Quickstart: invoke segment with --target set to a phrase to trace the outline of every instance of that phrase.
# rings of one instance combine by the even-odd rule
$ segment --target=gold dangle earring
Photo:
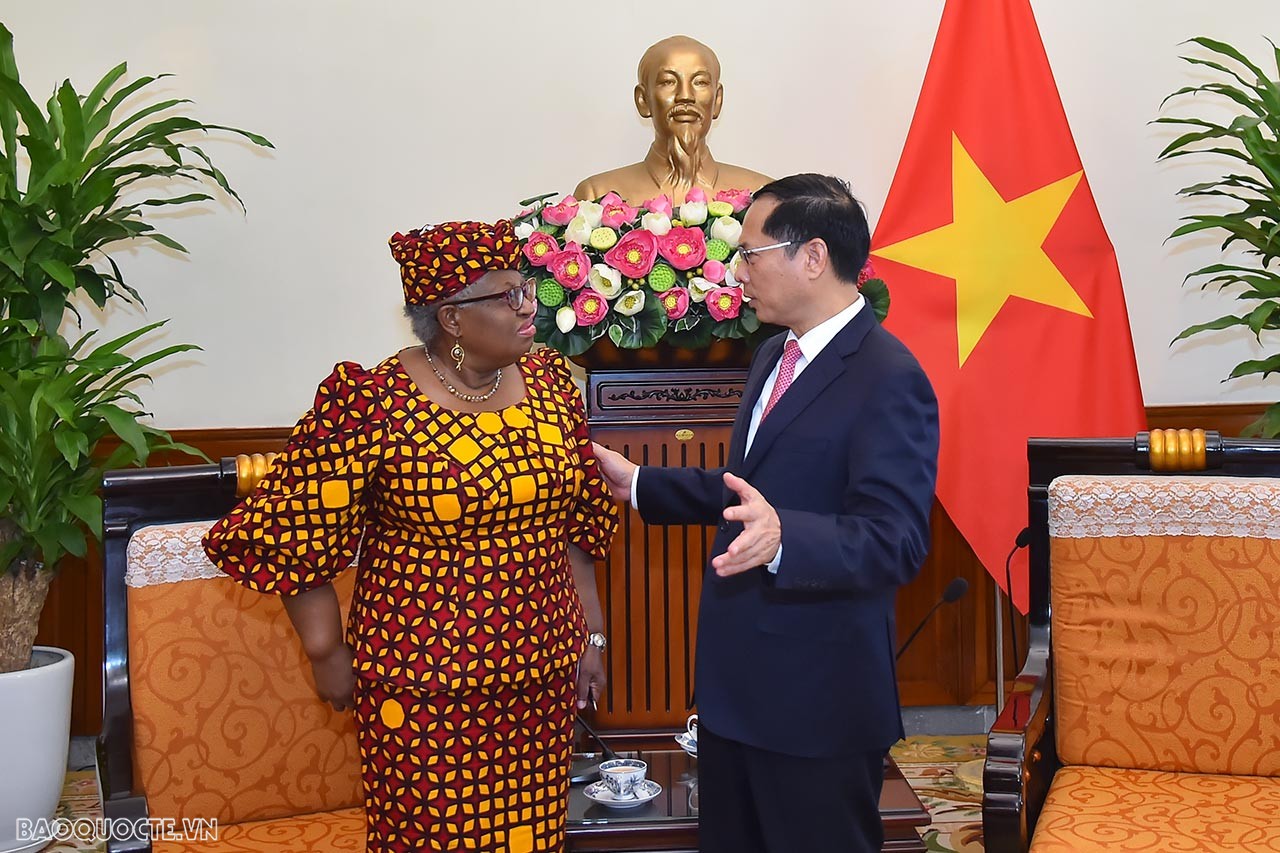
[[[459,340],[456,339],[450,351],[450,356],[455,360],[455,370],[460,370],[465,358],[465,352],[461,345]]]

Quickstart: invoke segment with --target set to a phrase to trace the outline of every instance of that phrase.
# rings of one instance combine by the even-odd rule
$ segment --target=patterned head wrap
[[[469,221],[450,222],[413,230],[406,234],[396,233],[389,240],[391,254],[400,265],[405,304],[421,305],[447,297],[464,289],[489,271],[517,268],[519,258],[519,244],[510,221],[502,220],[493,224]]]

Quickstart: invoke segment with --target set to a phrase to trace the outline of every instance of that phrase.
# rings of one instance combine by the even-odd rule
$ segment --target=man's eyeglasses
[[[501,292],[480,296],[444,302],[443,305],[462,305],[501,298],[505,299],[511,310],[519,312],[526,300],[535,300],[537,282],[535,278],[527,278],[518,285]]]
[[[796,241],[785,241],[756,248],[739,248],[739,255],[750,264],[752,255],[771,250],[791,246]]]

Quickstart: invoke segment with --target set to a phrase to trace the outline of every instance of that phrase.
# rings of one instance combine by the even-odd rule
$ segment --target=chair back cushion
[[[1058,755],[1067,764],[1222,774],[1280,776],[1280,480],[1215,476],[1070,476],[1056,479],[1049,488],[1051,629]]]
[[[214,818],[225,824],[337,809],[361,804],[358,753],[351,713],[336,713],[316,695],[308,661],[279,598],[244,589],[207,562],[199,541],[212,522],[143,527],[129,541],[127,570],[130,677],[135,743],[135,782],[147,796],[151,817]],[[354,572],[348,572],[335,584],[345,617],[350,602]]]

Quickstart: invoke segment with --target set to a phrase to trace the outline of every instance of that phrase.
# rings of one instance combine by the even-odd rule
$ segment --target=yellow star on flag
[[[1092,318],[1088,307],[1041,248],[1082,176],[1080,171],[1012,200],[1005,201],[953,133],[953,222],[874,251],[874,255],[954,279],[956,292],[959,363],[963,365],[1009,297],[1018,297]]]

